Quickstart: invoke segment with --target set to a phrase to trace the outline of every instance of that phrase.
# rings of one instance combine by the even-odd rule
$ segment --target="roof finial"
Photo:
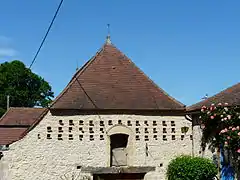
[[[108,32],[107,39],[106,40],[106,44],[111,44],[110,33],[110,24],[107,24]]]

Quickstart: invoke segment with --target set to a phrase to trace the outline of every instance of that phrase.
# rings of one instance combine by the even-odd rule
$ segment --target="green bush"
[[[217,169],[215,165],[208,159],[197,157],[185,156],[181,156],[174,159],[172,160],[168,166],[167,172],[167,176],[168,180],[212,180],[217,174]]]

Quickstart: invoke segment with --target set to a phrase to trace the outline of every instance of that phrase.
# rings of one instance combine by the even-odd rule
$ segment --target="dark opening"
[[[113,151],[119,149],[125,150],[126,146],[127,148],[128,141],[128,137],[130,137],[126,134],[115,134],[110,136],[111,144],[111,166],[117,166],[126,165],[126,162],[124,162],[124,158],[125,160],[126,158],[124,154],[120,157],[121,156],[116,156]]]

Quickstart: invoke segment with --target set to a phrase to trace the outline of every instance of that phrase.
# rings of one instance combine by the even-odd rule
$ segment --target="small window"
[[[94,126],[93,121],[89,121],[89,126]]]
[[[157,133],[157,129],[155,128],[153,128],[153,133]]]
[[[73,134],[69,134],[69,140],[73,140]]]
[[[120,120],[118,120],[118,124],[122,124],[122,121]]]
[[[70,127],[69,128],[69,132],[72,132],[72,129],[74,128]]]
[[[167,139],[166,135],[163,135],[163,140],[166,141],[167,141]]]
[[[140,138],[138,134],[136,137],[137,142],[139,139],[140,141]]]
[[[100,126],[104,126],[104,121],[100,121]]]
[[[144,123],[147,127],[148,125],[148,121],[144,121]]]
[[[154,135],[153,137],[156,141],[158,139],[157,136],[158,135]]]
[[[79,140],[82,141],[83,137],[83,135],[79,135]]]
[[[149,138],[147,134],[145,137],[145,141],[149,141]]]
[[[52,130],[50,126],[47,127],[47,132],[52,132]]]
[[[139,121],[136,121],[136,126],[140,126],[140,125]]]
[[[62,138],[62,134],[58,134],[58,140],[64,140]]]
[[[163,133],[167,133],[167,132],[166,128],[163,128]]]
[[[89,128],[89,132],[92,133],[94,133],[93,128]]]
[[[190,140],[193,140],[193,135],[190,135]]]
[[[175,121],[171,121],[171,126],[175,126]]]
[[[47,139],[52,139],[51,136],[51,134],[47,134]]]
[[[108,125],[113,125],[113,124],[112,120],[109,120],[108,123]]]
[[[148,128],[145,128],[145,133],[149,133],[148,130]]]
[[[102,128],[100,128],[100,130],[103,134],[104,133],[104,129]]]
[[[128,126],[132,126],[131,121],[127,121]]]
[[[100,135],[100,140],[104,140],[104,136],[102,135]]]
[[[173,127],[171,132],[174,133],[176,132],[175,127],[174,129]]]
[[[181,135],[181,140],[184,140],[184,135]]]
[[[64,125],[63,120],[59,120],[59,124],[62,125]]]
[[[69,125],[74,125],[73,120],[69,120]]]
[[[136,128],[136,133],[140,133],[139,128]]]
[[[82,131],[80,132],[84,133],[84,131],[82,127],[79,127],[79,131]]]
[[[63,132],[63,128],[62,127],[58,127],[58,132]]]
[[[94,136],[92,135],[90,135],[90,141],[93,141],[94,140]]]
[[[82,120],[80,120],[79,123],[79,125],[84,125],[84,121]]]
[[[157,126],[157,122],[155,121],[153,121],[153,126]]]
[[[165,126],[167,126],[166,121],[162,121],[162,125]]]
[[[176,139],[175,135],[172,135],[172,140],[176,140]]]

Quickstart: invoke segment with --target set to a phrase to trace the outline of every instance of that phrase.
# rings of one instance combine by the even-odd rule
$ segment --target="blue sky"
[[[187,0],[150,0],[146,1],[140,0],[123,0],[119,1],[105,0],[99,1],[87,0],[83,1],[77,0],[65,0],[61,10],[42,50],[33,66],[33,71],[44,77],[51,84],[56,96],[64,88],[74,73],[77,65],[82,66],[103,45],[107,32],[106,24],[111,23],[111,41],[164,90],[177,99],[187,105],[198,102],[206,93],[212,95],[234,84],[239,82],[240,52],[240,0],[203,0],[199,1]],[[0,0],[0,25],[0,63],[16,59],[22,60],[26,65],[30,64],[42,38],[60,0],[41,0],[35,1]]]

